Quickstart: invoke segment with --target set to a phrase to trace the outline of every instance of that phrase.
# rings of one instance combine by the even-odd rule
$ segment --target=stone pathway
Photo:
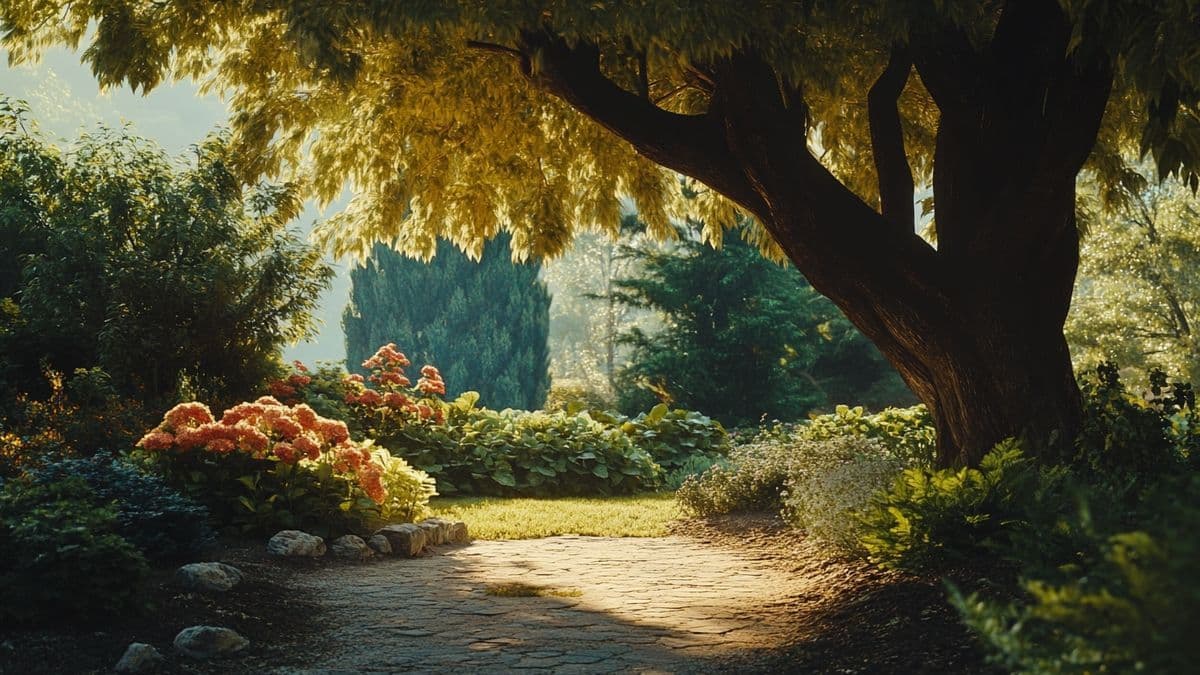
[[[380,561],[360,566],[330,568],[299,576],[297,589],[328,609],[323,653],[305,672],[508,672],[528,669],[567,673],[672,672],[702,669],[704,660],[744,650],[779,646],[795,633],[794,604],[805,597],[804,580],[769,566],[765,560],[680,537],[644,538],[562,537],[519,541],[483,541],[463,546],[439,546],[428,557]],[[570,597],[498,597],[485,592],[489,586],[514,583],[574,594]]]

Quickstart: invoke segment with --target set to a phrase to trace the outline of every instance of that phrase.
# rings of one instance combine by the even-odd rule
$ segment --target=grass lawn
[[[479,539],[523,539],[568,534],[623,537],[644,537],[665,535],[667,523],[681,516],[672,493],[613,497],[511,498],[477,497],[434,498],[430,503],[433,515],[465,521],[472,537]]]

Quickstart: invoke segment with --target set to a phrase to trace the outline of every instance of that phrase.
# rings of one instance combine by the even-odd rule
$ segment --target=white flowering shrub
[[[862,518],[874,495],[888,487],[905,467],[905,461],[887,452],[877,441],[863,440],[857,442],[858,448],[850,447],[855,443],[845,443],[841,449],[845,452],[839,456],[829,455],[830,461],[820,466],[811,467],[790,477],[785,485],[782,514],[791,524],[847,553],[862,553],[859,537],[863,528]]]

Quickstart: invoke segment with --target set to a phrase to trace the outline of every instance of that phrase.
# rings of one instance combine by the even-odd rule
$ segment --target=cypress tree
[[[450,399],[467,390],[479,391],[481,403],[493,408],[537,409],[543,405],[549,386],[548,343],[550,295],[540,277],[539,263],[515,263],[511,260],[510,237],[504,233],[486,244],[480,260],[475,262],[446,241],[439,241],[436,256],[428,263],[408,258],[385,246],[377,245],[367,262],[351,271],[351,297],[343,316],[348,368],[353,373],[381,345],[393,341],[416,364],[434,363],[442,372]]]

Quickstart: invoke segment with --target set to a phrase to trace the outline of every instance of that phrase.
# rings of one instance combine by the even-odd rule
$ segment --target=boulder
[[[359,560],[371,557],[375,553],[362,538],[352,534],[346,534],[332,541],[330,545],[330,550],[333,555],[340,558],[354,559]]]
[[[447,540],[450,543],[468,543],[470,539],[466,523],[462,521],[455,521],[450,524]]]
[[[297,530],[283,530],[272,536],[267,545],[268,554],[291,557],[322,557],[326,552],[326,547],[323,538]]]
[[[249,645],[249,641],[238,633],[228,628],[200,625],[183,629],[174,639],[174,647],[184,655],[197,659],[205,659],[232,654],[240,651]]]
[[[425,532],[427,545],[439,545],[445,543],[448,532],[448,526],[431,519],[417,524]]]
[[[374,534],[368,539],[367,544],[377,553],[381,555],[389,555],[393,553],[393,550],[389,541],[386,537],[381,534]]]
[[[136,642],[129,645],[119,661],[114,667],[114,671],[120,673],[143,673],[153,671],[163,664],[164,657],[156,648],[149,644]]]
[[[385,536],[389,542],[394,553],[406,557],[413,557],[420,554],[426,543],[426,534],[422,528],[412,523],[387,525],[374,534]]]
[[[223,563],[215,562],[186,564],[178,569],[175,576],[177,583],[187,589],[197,591],[222,592],[228,591],[238,584],[243,578],[241,571],[234,567]]]

